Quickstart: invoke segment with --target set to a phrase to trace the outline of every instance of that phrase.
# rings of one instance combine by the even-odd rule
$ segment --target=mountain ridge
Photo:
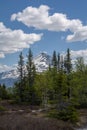
[[[45,52],[41,52],[40,54],[35,57],[34,57],[33,61],[36,67],[36,71],[38,72],[42,72],[47,70],[49,66],[50,63],[51,65],[51,56],[49,55]],[[9,71],[1,72],[0,75],[0,84],[4,84],[8,87],[12,87],[17,80],[18,80],[18,75],[19,77],[17,69],[18,68],[14,69],[13,69]]]

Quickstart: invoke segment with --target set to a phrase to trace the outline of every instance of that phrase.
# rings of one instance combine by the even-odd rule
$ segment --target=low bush
[[[76,123],[78,120],[78,113],[76,109],[73,107],[69,106],[61,110],[59,110],[59,111],[55,109],[50,111],[48,115],[50,117],[59,119],[65,121],[69,121],[73,123]]]
[[[69,106],[64,109],[59,111],[58,116],[58,118],[64,120],[64,121],[68,121],[68,120],[74,123],[78,121],[78,114],[77,110],[73,107],[71,106]]]

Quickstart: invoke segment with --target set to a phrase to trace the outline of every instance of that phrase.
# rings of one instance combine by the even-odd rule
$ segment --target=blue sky
[[[9,70],[10,69],[17,64],[20,51],[23,51],[24,56],[27,56],[26,55],[30,46],[32,50],[35,57],[37,55],[41,52],[44,51],[51,55],[54,50],[61,53],[66,51],[68,47],[69,48],[70,48],[72,56],[72,57],[83,56],[85,56],[84,57],[86,61],[87,53],[87,4],[87,0],[82,1],[82,0],[53,0],[0,0],[0,72],[5,70]]]

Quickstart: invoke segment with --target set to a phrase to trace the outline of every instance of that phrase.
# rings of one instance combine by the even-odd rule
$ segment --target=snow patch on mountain
[[[45,52],[43,52],[41,53],[35,57],[33,61],[36,67],[36,71],[38,72],[42,72],[47,70],[49,66],[50,63],[51,65],[51,56],[50,56]],[[15,81],[17,81],[19,75],[17,69],[18,68],[16,68],[12,69],[12,70],[0,73],[0,84],[4,84],[9,87],[14,85]]]
[[[41,53],[37,56],[34,58],[34,63],[36,67],[36,71],[38,72],[42,72],[47,70],[49,66],[50,63],[51,65],[51,57],[49,55],[48,56],[46,52],[43,52]]]
[[[2,78],[1,79],[11,78],[15,79],[18,78],[19,75],[18,74],[17,69],[9,71],[7,71],[2,73]]]

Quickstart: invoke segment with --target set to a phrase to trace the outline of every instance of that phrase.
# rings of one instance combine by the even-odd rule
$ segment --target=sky
[[[72,57],[73,57],[83,56],[86,62],[87,60],[87,0],[81,1],[83,0],[0,0],[0,72],[12,69],[13,68],[17,65],[20,52],[22,51],[25,58],[27,54],[30,47],[32,51],[34,56],[38,55],[39,53],[44,51],[48,53],[51,56],[54,50],[58,53],[65,53],[68,47],[70,49]]]

